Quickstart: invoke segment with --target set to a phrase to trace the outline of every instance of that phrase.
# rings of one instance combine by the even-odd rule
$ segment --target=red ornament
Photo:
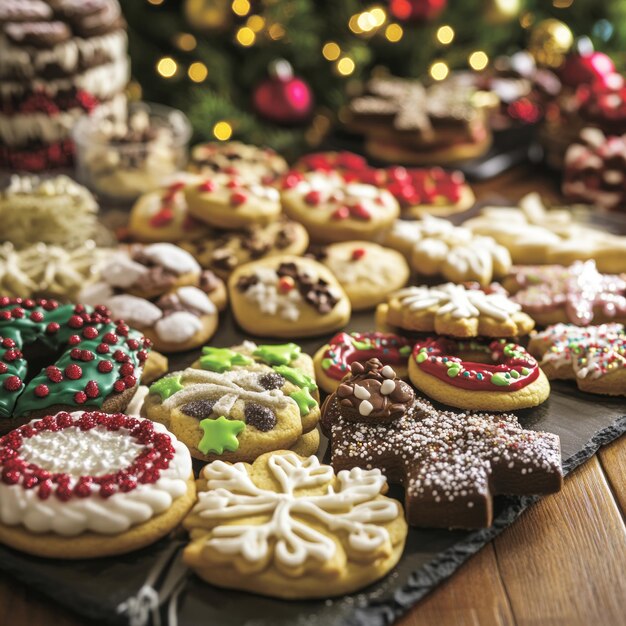
[[[391,0],[389,7],[391,14],[397,19],[401,21],[430,21],[437,17],[447,6],[447,0]]]
[[[313,97],[311,89],[307,82],[300,78],[293,75],[293,68],[285,59],[279,59],[270,65],[269,71],[270,76],[257,85],[253,93],[253,105],[256,112],[262,117],[278,124],[291,125],[304,123],[309,119],[313,106]]]
[[[559,76],[565,85],[576,88],[582,85],[590,85],[607,87],[612,79],[608,77],[615,75],[616,71],[613,61],[604,53],[594,51],[592,42],[588,38],[584,37],[576,41],[575,51],[568,55],[559,71]]]

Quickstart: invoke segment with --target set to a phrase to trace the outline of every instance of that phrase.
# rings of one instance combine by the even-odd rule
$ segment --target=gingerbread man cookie
[[[359,399],[365,378],[370,374],[377,381],[384,373],[382,364],[369,361],[364,372],[362,365],[353,362],[354,376],[343,381],[342,385],[324,404],[321,424],[324,432],[331,439],[331,464],[337,472],[357,467],[380,468],[391,482],[402,483],[405,488],[405,507],[409,524],[414,526],[452,528],[481,528],[491,525],[493,514],[493,496],[497,494],[523,495],[554,493],[563,486],[559,437],[554,434],[523,429],[514,416],[505,414],[457,413],[437,410],[429,402],[415,397],[412,391],[397,402],[387,401],[388,410],[376,419],[371,413],[355,411],[353,405],[360,401],[359,408],[366,400]],[[340,396],[340,388],[352,388],[352,395]],[[389,372],[386,380],[394,380]]]

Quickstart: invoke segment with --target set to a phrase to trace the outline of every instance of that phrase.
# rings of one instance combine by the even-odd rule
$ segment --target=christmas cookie
[[[331,244],[322,249],[317,259],[330,269],[345,291],[350,301],[353,310],[371,309],[386,299],[388,294],[404,286],[409,279],[410,271],[404,257],[397,251],[366,241],[351,241]]]
[[[311,259],[292,256],[278,256],[249,263],[235,270],[228,281],[229,298],[236,321],[244,330],[254,335],[294,338],[319,335],[337,330],[346,324],[350,316],[351,309],[349,300],[333,275],[326,267]]]
[[[265,226],[252,225],[240,230],[220,231],[214,232],[211,237],[183,243],[182,246],[191,253],[203,267],[209,269],[225,280],[240,265],[262,258],[286,254],[299,256],[307,249],[309,238],[305,228],[300,224],[281,216],[278,220]]]
[[[288,167],[286,161],[273,149],[249,145],[236,141],[228,142],[211,142],[198,144],[192,148],[188,167],[189,171],[204,175],[223,173],[235,176],[240,176],[246,180],[266,184],[275,180],[286,171]]]
[[[522,309],[533,317],[538,324],[545,325],[561,322],[569,322],[581,326],[585,326],[591,323],[626,322],[626,276],[605,274],[598,272],[594,260],[584,262],[578,261],[568,267],[558,265],[536,266],[515,266],[503,284],[513,295],[512,299],[521,305]]]
[[[253,224],[266,225],[277,219],[281,212],[280,194],[275,187],[259,182],[251,182],[241,177],[228,174],[218,174],[206,176],[198,175],[195,181],[186,186],[184,192],[190,214],[208,225],[223,229],[238,229],[247,227]]]
[[[117,414],[78,411],[72,413],[62,412],[33,421],[0,438],[0,542],[18,550],[43,557],[63,559],[81,559],[123,554],[146,546],[166,535],[177,526],[195,502],[195,488],[190,457],[186,448],[162,426],[140,418]]]
[[[424,527],[459,528],[478,528],[491,526],[493,517],[493,496],[499,494],[523,495],[554,493],[563,486],[559,437],[553,434],[522,429],[516,417],[508,414],[459,413],[437,410],[427,401],[415,397],[411,388],[395,379],[392,369],[373,359],[364,364],[352,363],[353,372],[327,400],[323,407],[322,428],[331,441],[331,463],[337,472],[359,467],[379,468],[392,483],[401,483],[405,489],[405,506],[409,525]]]
[[[30,418],[51,412],[80,407],[94,407],[108,413],[123,411],[134,395],[144,364],[148,357],[150,342],[123,322],[114,322],[105,307],[90,308],[83,305],[61,305],[53,300],[36,300],[2,297],[0,301],[0,387],[0,430],[5,432]],[[24,354],[26,347],[32,355],[38,354],[39,363],[47,357],[50,364],[33,377],[29,377],[29,364]]]
[[[413,342],[396,334],[376,332],[354,332],[350,333],[340,332],[316,352],[314,358],[316,378],[323,390],[329,393],[333,392],[344,378],[350,371],[350,367],[353,362],[377,358],[385,365],[391,365],[400,377],[406,377],[408,373],[408,360]]]
[[[539,405],[546,400],[550,392],[550,387],[547,379],[532,356],[521,346],[502,339],[489,342],[473,340],[462,341],[441,337],[430,337],[419,341],[414,346],[408,369],[411,382],[426,395],[445,404],[463,409],[501,411],[515,410]]]
[[[398,203],[388,191],[370,185],[346,181],[336,173],[313,172],[304,174],[292,172],[284,177],[281,195],[284,211],[288,216],[304,225],[315,242],[333,242],[357,239],[373,240],[379,235],[380,231],[389,228],[399,214]]]
[[[543,331],[532,334],[528,350],[540,359],[540,366],[549,379],[558,379],[575,380],[580,390],[591,393],[610,395],[626,395],[626,333],[622,324],[614,323],[583,327],[561,323],[549,327]]]
[[[193,457],[207,461],[218,459],[233,461],[252,461],[265,452],[294,447],[312,454],[316,452],[319,440],[315,427],[319,419],[319,396],[310,357],[304,355],[296,344],[258,345],[248,342],[232,349],[226,348],[205,347],[200,358],[191,368],[169,375],[153,384],[143,407],[143,415],[163,424],[188,446]]]
[[[234,465],[217,460],[205,467],[198,482],[199,500],[184,523],[190,534],[191,542],[184,551],[183,560],[204,580],[219,587],[234,588],[286,599],[323,598],[351,593],[385,576],[401,558],[407,532],[401,505],[396,501],[386,497],[386,480],[379,470],[355,468],[336,473],[313,456],[306,458],[287,451],[264,454],[251,465],[240,463]]]
[[[478,289],[471,289],[464,286],[447,283],[433,287],[423,286],[406,288],[390,295],[386,304],[379,305],[377,312],[377,323],[414,331],[432,332],[459,337],[513,337],[527,334],[534,326],[533,320],[525,313],[521,312],[521,306],[501,293],[487,293]]]

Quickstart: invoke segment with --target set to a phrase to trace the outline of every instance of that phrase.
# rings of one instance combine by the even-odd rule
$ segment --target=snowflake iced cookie
[[[390,295],[386,304],[379,305],[376,316],[378,326],[400,328],[405,330],[431,332],[458,337],[513,337],[527,334],[534,326],[533,320],[525,313],[521,312],[521,306],[501,293],[487,293],[481,290],[465,288],[465,286],[448,283],[432,287],[424,286],[406,288]]]
[[[453,282],[477,281],[484,286],[489,285],[493,279],[505,276],[511,268],[511,258],[507,249],[496,242],[492,238],[475,235],[468,229],[455,226],[446,220],[426,216],[422,221],[396,220],[392,228],[385,236],[384,243],[404,254],[410,262],[412,269],[419,274],[429,276],[440,275]]]
[[[339,332],[327,344],[321,347],[313,357],[317,381],[324,391],[331,393],[338,387],[341,381],[350,371],[351,364],[356,361],[363,361],[373,358],[377,358],[385,365],[392,365],[400,377],[406,377],[408,373],[408,359],[411,353],[413,342],[396,334],[376,332]]]
[[[204,580],[219,587],[234,588],[287,599],[324,598],[353,592],[383,577],[396,565],[403,551],[407,530],[401,505],[396,501],[384,496],[387,489],[386,480],[379,470],[354,468],[336,473],[313,456],[307,458],[288,451],[264,454],[252,464],[215,461],[204,468],[198,481],[199,499],[184,523],[190,534],[190,543],[184,551],[184,561]]]
[[[280,194],[276,188],[268,184],[246,180],[242,177],[223,173],[212,175],[198,175],[194,181],[185,186],[184,192],[190,214],[210,226],[223,229],[236,229],[248,227],[252,224],[266,225],[277,219],[281,212]]]
[[[591,393],[610,395],[626,395],[626,333],[623,325],[614,323],[583,327],[571,324],[560,323],[549,327],[544,331],[532,333],[528,350],[539,359],[541,368],[549,379],[558,379],[575,380],[580,390]]]
[[[319,436],[315,429],[320,415],[318,391],[311,358],[303,354],[297,344],[261,345],[246,342],[231,349],[227,348],[204,347],[202,356],[189,369],[169,375],[153,384],[143,407],[143,415],[163,424],[188,446],[193,456],[206,461],[217,459],[250,462],[265,452],[289,448],[313,454],[317,451]]]
[[[514,294],[511,299],[521,305],[523,310],[532,316],[538,324],[545,325],[562,322],[569,322],[582,326],[592,323],[619,322],[626,322],[626,275],[601,274],[597,269],[595,260],[577,261],[568,267],[557,265],[535,266],[515,266],[504,282],[505,289]]]
[[[321,422],[323,431],[331,441],[331,464],[337,472],[358,467],[379,468],[392,483],[401,483],[405,489],[405,507],[409,524],[422,527],[463,528],[479,528],[491,525],[493,514],[493,496],[499,494],[521,495],[554,493],[563,486],[559,437],[554,434],[523,429],[515,416],[509,414],[457,413],[435,409],[428,401],[415,397],[412,391],[393,402],[385,385],[394,379],[392,368],[366,367],[353,362],[354,372],[324,404]],[[375,414],[369,405],[389,407]],[[370,397],[363,399],[365,386]]]
[[[408,368],[410,381],[427,396],[445,404],[464,409],[475,410],[507,411],[535,406],[545,401],[550,393],[550,386],[546,377],[539,367],[536,360],[521,346],[502,339],[489,342],[473,340],[463,341],[442,337],[431,337],[418,340],[413,349]]]
[[[0,438],[0,542],[19,550],[43,557],[66,559],[92,558],[126,553],[153,543],[177,526],[195,502],[195,488],[189,451],[162,426],[148,420],[124,415],[77,411],[73,413],[63,412],[28,423]]]
[[[388,294],[404,286],[409,279],[410,271],[405,259],[399,252],[368,241],[351,241],[331,244],[322,249],[317,259],[330,270],[346,292],[354,311],[370,309],[386,299]]]
[[[314,242],[326,243],[350,240],[372,240],[377,238],[381,230],[386,230],[399,215],[399,205],[393,196],[387,191],[374,186],[355,182],[347,182],[335,172],[314,172],[303,174],[299,172],[291,172],[284,177],[282,185],[281,199],[285,213],[291,218],[303,224]]]
[[[311,259],[285,255],[251,262],[236,269],[229,278],[228,285],[229,298],[236,321],[249,334],[259,336],[293,338],[319,335],[337,330],[347,323],[351,310],[350,301],[335,277],[325,266]]]

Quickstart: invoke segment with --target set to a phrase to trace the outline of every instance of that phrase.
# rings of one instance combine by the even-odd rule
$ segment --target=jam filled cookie
[[[345,325],[349,319],[351,310],[350,302],[336,279],[328,269],[312,259],[289,256],[278,256],[249,263],[235,270],[228,281],[229,298],[236,321],[244,330],[253,335],[293,338],[319,335],[337,330]]]
[[[460,341],[442,337],[430,337],[415,344],[408,368],[410,381],[426,395],[442,403],[463,409],[501,411],[515,410],[539,405],[547,399],[550,392],[548,380],[533,357],[521,346],[502,339],[490,342],[478,341]]]
[[[377,358],[385,365],[392,365],[400,377],[408,377],[408,362],[413,342],[396,334],[375,332],[354,332],[350,333],[340,332],[331,339],[328,343],[318,350],[314,357],[316,378],[323,390],[329,393],[334,391],[346,375],[350,373],[350,365],[355,361],[363,361],[373,358]]]
[[[325,243],[357,239],[372,240],[378,237],[380,231],[389,228],[399,214],[399,205],[389,192],[371,185],[346,181],[336,173],[313,172],[304,174],[292,172],[284,177],[281,195],[284,211],[291,218],[303,224],[314,241]]]
[[[344,380],[335,393],[324,404],[321,423],[324,433],[331,439],[331,464],[337,472],[359,467],[379,468],[392,483],[401,483],[405,488],[405,506],[409,525],[424,527],[459,528],[479,528],[491,525],[493,516],[493,496],[499,494],[521,495],[553,493],[560,490],[563,482],[559,438],[552,433],[524,430],[512,414],[457,413],[437,410],[429,402],[415,397],[413,391],[407,384],[397,380],[392,368],[373,359],[364,364],[352,363],[352,376]]]
[[[373,308],[386,299],[388,294],[404,286],[409,279],[410,271],[405,259],[399,252],[368,241],[351,241],[328,245],[319,252],[318,260],[328,267],[344,289],[350,301],[353,310],[364,310]]]
[[[586,327],[560,323],[550,327],[543,331],[532,334],[528,350],[540,359],[540,366],[549,379],[558,379],[575,380],[580,390],[587,392],[608,395],[626,395],[626,333],[622,324],[613,323]]]
[[[379,305],[376,315],[379,326],[390,326],[412,331],[434,332],[457,337],[513,337],[528,334],[534,326],[533,320],[525,313],[521,312],[521,306],[501,293],[487,293],[481,290],[465,288],[465,286],[448,283],[433,287],[423,286],[406,288],[390,295],[386,304]]]
[[[204,580],[219,587],[234,588],[286,599],[324,598],[351,593],[385,576],[397,563],[402,553],[407,532],[401,505],[396,501],[384,496],[387,488],[384,476],[377,470],[356,468],[336,473],[313,456],[306,458],[287,451],[264,454],[251,465],[240,463],[234,465],[217,460],[205,467],[198,482],[199,500],[184,523],[192,540],[183,553],[184,562]]]
[[[147,420],[124,415],[77,411],[73,413],[62,412],[33,421],[0,438],[0,542],[18,550],[43,557],[62,559],[82,559],[123,554],[153,543],[173,530],[190,510],[195,500],[195,486],[189,452],[165,427]]]

